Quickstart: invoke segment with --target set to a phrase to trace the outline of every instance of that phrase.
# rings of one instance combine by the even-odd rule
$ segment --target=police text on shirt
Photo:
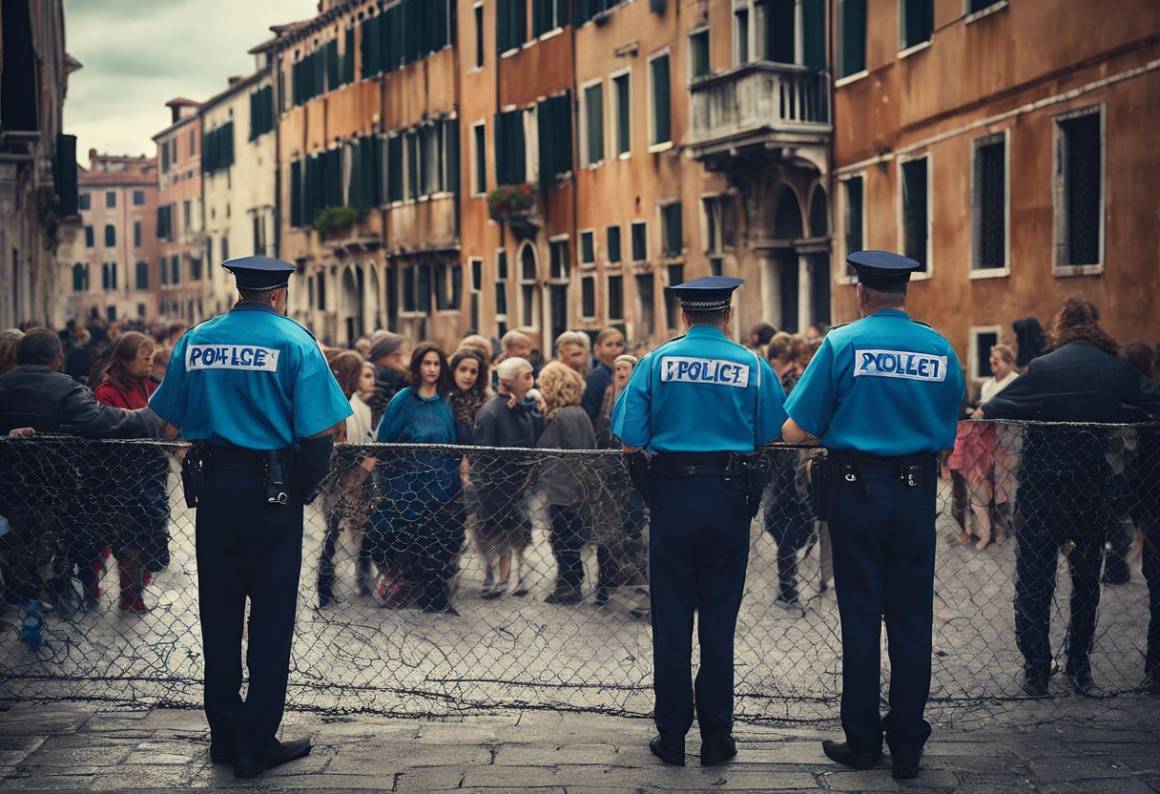
[[[730,386],[744,389],[748,386],[750,369],[748,365],[727,360],[674,356],[666,356],[661,359],[661,382],[680,382]]]
[[[226,344],[222,345],[206,344],[192,344],[186,349],[185,363],[187,371],[211,369],[223,369],[276,372],[280,351],[272,348],[250,345]]]
[[[866,376],[896,378],[922,381],[941,382],[946,378],[947,356],[907,351],[880,349],[856,349],[854,355],[854,377]]]

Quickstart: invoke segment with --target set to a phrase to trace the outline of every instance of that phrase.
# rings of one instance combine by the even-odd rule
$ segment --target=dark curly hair
[[[437,388],[438,394],[445,396],[450,392],[453,386],[446,356],[437,343],[425,341],[416,346],[412,352],[409,369],[411,383],[417,391],[419,386],[422,382],[421,369],[422,362],[428,353],[434,352],[438,354],[440,366],[440,373]]]
[[[1118,355],[1119,345],[1099,324],[1099,311],[1095,305],[1089,301],[1074,297],[1066,299],[1054,320],[1050,333],[1051,349],[1057,349],[1070,342],[1082,340],[1089,341],[1111,355]]]

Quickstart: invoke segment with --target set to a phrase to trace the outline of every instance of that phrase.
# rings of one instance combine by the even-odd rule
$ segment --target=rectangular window
[[[142,206],[145,202],[145,192],[142,190],[134,190],[132,194],[132,204],[135,206]]]
[[[663,252],[666,257],[677,257],[681,255],[683,250],[682,208],[679,201],[662,205],[660,209],[662,229]]]
[[[78,209],[83,210],[89,210],[91,207],[91,193],[83,192],[78,195]]]
[[[526,161],[527,157],[525,137],[524,112],[520,109],[496,113],[494,141],[498,185],[510,185],[521,184],[527,181]]]
[[[620,275],[613,275],[609,274],[607,280],[608,322],[623,321],[624,317],[623,298],[623,277]]]
[[[580,260],[581,264],[591,266],[595,264],[596,256],[595,251],[594,232],[591,230],[580,231]]]
[[[533,36],[537,37],[562,27],[564,23],[567,5],[567,0],[532,0],[533,6]]]
[[[690,78],[694,80],[711,74],[709,47],[709,28],[704,28],[690,34],[689,39],[690,63]]]
[[[479,3],[473,7],[473,11],[475,42],[475,68],[482,68],[484,64],[484,13],[483,4]]]
[[[843,225],[844,257],[854,252],[864,249],[864,177],[860,175],[850,177],[842,180],[840,189],[842,193],[843,205]],[[848,276],[854,276],[855,272],[850,264],[846,264],[846,272]]]
[[[647,222],[643,221],[636,221],[631,224],[631,253],[633,262],[645,262],[648,258]]]
[[[974,13],[990,7],[1000,2],[1007,2],[1007,0],[968,0],[967,5],[968,13]]]
[[[635,277],[638,298],[639,320],[636,330],[638,338],[650,339],[655,333],[655,292],[654,288],[655,280],[653,273],[639,274]]]
[[[866,35],[867,7],[866,0],[839,0],[839,17],[838,21],[839,35],[838,78],[844,77],[859,73],[866,69]]]
[[[106,247],[114,247],[116,244],[116,227],[110,224],[107,224],[104,229],[104,241]]]
[[[527,39],[527,0],[497,0],[496,8],[497,18],[496,28],[497,34],[497,51],[502,54],[520,48]]]
[[[629,154],[631,145],[631,110],[630,77],[629,73],[624,73],[613,78],[616,106],[616,148],[617,154],[623,156]]]
[[[929,234],[929,157],[925,156],[901,163],[901,208],[904,255],[920,263],[920,272],[928,272],[930,264],[928,260]]]
[[[482,195],[486,193],[486,137],[485,124],[481,122],[472,127],[472,159],[474,171],[473,195]]]
[[[618,225],[607,227],[606,233],[607,249],[606,247],[608,263],[621,263],[621,227]]]
[[[651,103],[651,144],[655,146],[671,142],[670,74],[668,53],[654,57],[649,64]]]
[[[549,276],[551,280],[568,280],[570,275],[569,239],[564,239],[551,240],[549,244],[550,250],[550,265]]]
[[[140,221],[134,221],[133,226],[133,243],[134,247],[141,247],[141,225]]]
[[[496,294],[496,314],[498,318],[506,319],[508,312],[507,290],[509,277],[506,251],[501,250],[496,253],[496,280],[495,284]]]
[[[595,285],[596,279],[594,275],[585,275],[581,277],[581,318],[587,320],[593,320],[596,316],[596,294]]]
[[[561,175],[572,171],[572,117],[571,94],[567,91],[560,95],[543,99],[538,103],[536,111],[536,145],[538,145],[538,162],[540,178],[547,184],[551,184]]]
[[[115,208],[117,195],[115,191],[106,191],[105,196],[105,204],[106,208]]]
[[[1056,265],[1061,266],[1098,265],[1102,263],[1102,221],[1104,212],[1103,171],[1102,108],[1097,107],[1057,119],[1055,221]]]
[[[710,274],[714,276],[721,276],[723,273],[724,258],[720,256],[713,256],[709,258]]]
[[[585,157],[584,161],[585,165],[596,165],[604,160],[603,82],[598,82],[583,88],[584,109]]]
[[[990,376],[990,364],[989,360],[992,348],[999,343],[999,327],[978,327],[970,329],[969,346],[968,376],[971,381],[981,381]]]
[[[933,29],[933,0],[899,0],[901,5],[900,12],[900,19],[901,29],[900,33],[901,45],[900,49],[904,50],[918,45],[930,41]]]
[[[387,137],[387,183],[388,201],[397,202],[404,200],[404,177],[403,136],[397,134]]]
[[[976,269],[1004,268],[1007,264],[1006,249],[1006,229],[1007,221],[1006,198],[1007,183],[1006,176],[1006,139],[1004,133],[975,140],[974,145],[973,184],[972,197],[973,265]]]
[[[680,302],[676,295],[667,289],[665,295],[665,316],[667,329],[675,329],[679,327],[680,319]],[[684,282],[684,265],[677,264],[666,267],[668,286],[674,286]]]
[[[92,226],[85,226],[85,239],[87,248],[93,248],[95,245],[95,241],[94,230]]]
[[[192,202],[189,200],[185,200],[182,205],[183,215],[183,233],[188,234],[192,229]]]
[[[749,12],[748,7],[740,7],[735,10],[734,17],[734,65],[749,63]]]
[[[249,95],[250,109],[250,128],[248,140],[253,140],[274,129],[274,115],[273,86],[268,85],[253,92]],[[348,58],[353,54],[348,46]]]
[[[180,265],[181,261],[179,255],[173,255],[170,260],[170,283],[176,285],[180,283],[181,279]]]

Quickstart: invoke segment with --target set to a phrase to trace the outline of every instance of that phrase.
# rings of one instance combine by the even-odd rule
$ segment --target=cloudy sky
[[[270,37],[269,26],[314,16],[316,0],[65,0],[66,50],[84,66],[70,77],[65,107],[65,131],[78,135],[78,159],[87,166],[89,147],[115,154],[156,154],[151,136],[169,125],[169,111],[163,104],[178,95],[201,101],[226,88],[228,75],[249,75],[255,68],[254,57],[247,50]]]

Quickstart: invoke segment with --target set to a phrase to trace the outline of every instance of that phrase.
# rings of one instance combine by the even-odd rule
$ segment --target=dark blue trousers
[[[840,477],[829,522],[833,551],[834,576],[841,623],[843,667],[841,719],[849,747],[860,752],[878,752],[884,733],[894,759],[916,760],[932,729],[922,716],[930,689],[932,642],[934,557],[935,553],[936,473],[932,463],[919,486],[908,487],[892,464],[863,464],[861,468],[870,496],[865,495],[861,482],[851,483]],[[891,671],[888,715],[880,717],[880,629],[885,618]]]
[[[692,725],[695,704],[700,731],[704,738],[730,733],[733,719],[734,636],[745,580],[748,559],[750,519],[743,482],[708,476],[678,478],[654,477],[649,544],[649,566],[654,655],[655,722],[659,732],[683,737]],[[698,613],[697,627],[700,644],[700,665],[694,686],[691,673],[693,614]]]
[[[200,619],[205,660],[205,708],[214,744],[235,748],[239,757],[253,759],[272,749],[284,710],[303,543],[303,509],[300,501],[277,505],[268,504],[259,466],[252,462],[209,463],[196,515],[196,544]],[[241,649],[246,601],[250,601],[246,663],[250,675],[246,700],[239,694],[242,682]]]

